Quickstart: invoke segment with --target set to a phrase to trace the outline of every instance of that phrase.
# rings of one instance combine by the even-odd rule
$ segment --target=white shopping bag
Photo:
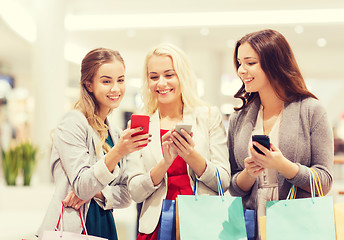
[[[85,234],[68,232],[63,231],[62,220],[64,206],[62,203],[62,208],[57,224],[55,228],[55,231],[44,231],[42,236],[42,240],[108,240],[105,238],[88,235],[87,232],[86,227],[83,220],[80,209],[79,210],[79,214],[82,226]],[[61,228],[59,228],[60,222],[61,224]]]

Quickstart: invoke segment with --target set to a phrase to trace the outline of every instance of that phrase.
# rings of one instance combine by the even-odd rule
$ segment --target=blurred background
[[[0,240],[23,239],[35,239],[34,235],[40,224],[54,190],[49,167],[50,134],[65,113],[72,108],[79,95],[80,63],[86,53],[96,47],[104,47],[119,50],[126,63],[127,91],[119,109],[115,110],[110,119],[116,124],[124,129],[131,113],[138,112],[142,105],[138,91],[141,81],[145,53],[151,48],[162,42],[169,42],[178,46],[186,52],[198,77],[198,92],[207,102],[218,107],[222,110],[224,125],[237,102],[232,95],[241,87],[241,81],[237,78],[233,65],[233,49],[235,42],[247,33],[267,28],[278,30],[287,38],[293,50],[308,87],[320,100],[327,109],[330,121],[333,127],[335,140],[335,167],[334,171],[335,183],[330,194],[334,196],[335,201],[343,201],[344,181],[343,173],[344,131],[344,76],[343,72],[344,40],[344,0],[302,0],[281,1],[265,0],[260,1],[248,0],[239,1],[229,0],[145,0],[0,0],[0,147],[2,151],[0,173]],[[136,207],[134,203],[131,208],[114,211],[120,239],[135,240],[136,230]]]

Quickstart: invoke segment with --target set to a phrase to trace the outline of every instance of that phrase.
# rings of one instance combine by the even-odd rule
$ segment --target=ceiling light
[[[133,29],[129,29],[127,32],[127,36],[131,38],[136,36],[136,31]]]
[[[209,28],[203,27],[205,28],[201,28],[200,30],[200,34],[204,36],[210,35],[209,34]]]
[[[178,27],[199,27],[222,26],[260,25],[264,25],[274,23],[275,25],[282,24],[322,23],[344,23],[344,8],[339,9],[323,9],[289,10],[245,11],[219,12],[194,12],[172,13],[142,14],[136,14],[90,15],[67,15],[65,19],[65,26],[67,30],[72,31],[101,30],[126,29],[155,28]],[[248,18],[242,18],[242,16],[251,16]],[[318,16],[327,16],[322,18]],[[237,19],[241,19],[239,22]]]
[[[321,38],[317,39],[317,45],[320,47],[325,47],[327,44],[327,40],[324,38]]]
[[[301,34],[304,32],[304,27],[301,25],[296,25],[294,29],[296,33]]]

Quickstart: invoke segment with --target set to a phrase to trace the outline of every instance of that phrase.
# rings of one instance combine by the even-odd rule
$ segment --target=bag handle
[[[315,180],[315,185],[318,192],[318,195],[322,197],[324,196],[320,180],[318,173],[313,169],[311,167],[310,169],[312,172],[313,178],[317,180]],[[316,178],[313,176],[316,175]]]
[[[57,224],[55,228],[55,232],[56,231],[60,228],[59,227],[61,221],[61,231],[63,231],[63,222],[62,218],[63,218],[64,205],[62,201],[62,207]],[[81,213],[80,207],[78,210],[81,222],[81,223],[83,230],[84,234],[87,235],[88,235],[85,224],[84,223]]]
[[[307,168],[309,175],[310,184],[311,192],[311,196],[313,199],[316,195],[316,192],[318,192],[318,195],[324,197],[323,192],[319,176],[317,172],[313,169],[311,168]],[[294,199],[296,198],[297,186],[293,185],[290,190],[288,194],[287,199]]]
[[[224,194],[223,189],[220,176],[218,169],[217,167],[216,169],[216,174],[218,189],[218,193],[220,197],[221,195],[223,202],[224,200],[223,198]],[[196,177],[196,179],[193,191],[193,195],[195,196],[195,200],[197,200],[198,193],[197,195],[198,183],[199,181]]]

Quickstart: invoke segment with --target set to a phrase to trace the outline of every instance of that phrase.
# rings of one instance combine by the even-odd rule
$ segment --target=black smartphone
[[[253,135],[252,137],[252,141],[255,141],[259,143],[266,148],[270,150],[270,140],[268,135]],[[253,144],[254,149],[259,153],[264,155],[264,153],[255,146]]]

